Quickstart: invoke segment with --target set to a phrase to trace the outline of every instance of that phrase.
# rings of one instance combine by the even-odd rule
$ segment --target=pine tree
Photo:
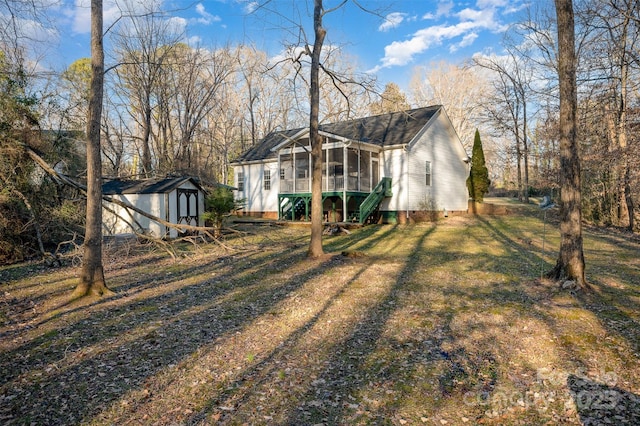
[[[480,136],[479,131],[476,129],[472,153],[472,157],[470,173],[466,182],[470,197],[477,202],[482,203],[484,195],[488,192],[490,181],[488,174],[488,170],[485,163],[485,159]]]

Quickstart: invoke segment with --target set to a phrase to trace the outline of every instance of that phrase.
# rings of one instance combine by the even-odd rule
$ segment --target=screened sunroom
[[[361,221],[361,205],[380,182],[380,148],[370,144],[339,139],[324,134],[322,182],[324,220],[333,222],[348,221]],[[289,220],[309,220],[310,215],[312,166],[311,161],[311,148],[308,137],[288,141],[284,146],[276,147],[278,154],[278,167],[280,175],[279,202],[279,218]],[[388,193],[388,187],[382,190]]]

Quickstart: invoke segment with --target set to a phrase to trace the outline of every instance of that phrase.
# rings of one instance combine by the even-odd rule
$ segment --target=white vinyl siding
[[[279,171],[277,167],[277,162],[271,161],[262,164],[258,163],[239,165],[234,166],[236,175],[243,172],[244,180],[244,190],[241,192],[239,186],[236,192],[236,198],[244,198],[246,201],[242,211],[250,213],[278,212],[277,202],[278,204]],[[264,179],[268,176],[268,182]],[[268,184],[269,189],[265,189]]]
[[[464,161],[466,154],[457,136],[448,121],[446,114],[440,112],[421,135],[410,146],[391,149],[384,151],[384,176],[392,178],[393,198],[384,200],[380,208],[384,211],[417,211],[423,209],[425,205],[434,206],[437,210],[464,211],[468,208],[468,195],[465,183],[469,168]],[[430,163],[431,185],[426,185],[426,163]]]
[[[465,182],[468,172],[467,165],[464,161],[466,154],[457,136],[448,122],[448,117],[443,113],[439,113],[435,120],[414,144],[409,149],[408,173],[409,189],[408,210],[418,210],[426,203],[438,210],[457,211],[465,211],[468,207],[468,195]],[[431,185],[425,185],[425,163],[430,162]]]

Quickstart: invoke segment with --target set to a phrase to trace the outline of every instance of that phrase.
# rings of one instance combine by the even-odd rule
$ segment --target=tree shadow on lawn
[[[382,227],[378,225],[368,225],[364,227],[356,230],[349,235],[342,235],[325,238],[325,249],[332,252],[342,252],[347,250],[354,251],[352,250],[365,251],[370,250],[386,240],[391,235],[397,232],[399,225],[390,225]]]
[[[190,425],[206,422],[208,417],[218,412],[217,420],[224,421],[224,417],[220,411],[220,407],[233,407],[251,403],[248,399],[255,395],[257,389],[265,386],[269,386],[274,376],[278,375],[279,361],[286,353],[291,352],[302,339],[304,335],[317,326],[321,318],[326,314],[328,310],[339,298],[343,296],[349,286],[353,284],[366,269],[366,264],[341,288],[324,302],[322,307],[307,321],[292,333],[272,351],[254,365],[242,371],[240,377],[230,384],[213,399],[207,402],[206,406],[190,416],[186,423]],[[336,257],[332,262],[348,262],[347,258]],[[246,385],[248,378],[251,378],[249,390]],[[233,413],[228,416],[233,418]]]
[[[606,424],[627,425],[640,425],[640,396],[619,388],[615,386],[615,380],[608,384],[596,382],[587,378],[569,374],[567,378],[567,384],[576,407],[581,421],[584,426],[593,426]]]
[[[488,334],[471,349],[460,344],[450,328],[456,312],[447,306],[432,305],[418,309],[420,321],[430,321],[429,326],[415,326],[411,328],[412,335],[392,337],[385,335],[385,329],[400,310],[411,309],[413,292],[429,291],[430,286],[438,287],[437,293],[444,284],[433,281],[425,281],[424,268],[454,266],[459,260],[458,247],[444,245],[425,248],[425,242],[438,230],[437,226],[425,230],[407,251],[409,254],[390,291],[353,329],[350,335],[335,345],[331,358],[326,361],[327,367],[302,397],[294,396],[288,418],[280,424],[378,424],[436,422],[452,415],[457,421],[466,414],[469,422],[482,417],[495,386],[500,367],[499,349],[493,345],[492,335]],[[525,297],[509,289],[506,294],[494,295],[502,303],[507,296],[515,302],[522,303]],[[458,302],[469,294],[458,293],[454,300]]]
[[[636,354],[640,353],[640,321],[637,316],[640,311],[640,285],[632,282],[626,282],[625,288],[614,287],[605,283],[600,278],[592,277],[588,279],[594,289],[590,292],[577,294],[577,298],[583,308],[588,310],[596,316],[609,333],[619,335],[624,338]],[[636,313],[636,318],[632,317],[629,312]]]
[[[487,302],[497,308],[510,306],[523,315],[530,315],[546,324],[560,338],[558,343],[570,362],[564,367],[571,369],[570,364],[586,370],[613,368],[606,366],[630,360],[637,360],[637,355],[640,350],[640,323],[628,313],[640,311],[638,285],[630,278],[635,275],[627,271],[629,265],[611,265],[610,260],[611,252],[600,248],[598,253],[586,246],[587,270],[599,270],[614,278],[618,285],[607,285],[605,276],[587,276],[594,288],[592,292],[571,292],[561,289],[557,283],[547,287],[537,280],[531,279],[525,271],[521,281],[514,283],[498,283],[469,292],[453,288],[449,292],[450,296],[459,299],[467,298]],[[602,391],[614,392],[625,403],[616,407],[626,407],[621,411],[632,413],[632,418],[618,411],[602,410],[595,412],[583,402],[581,407],[576,398],[578,412],[584,424],[637,424],[638,396],[619,388],[604,388],[588,379],[572,376],[568,383],[574,397],[580,386],[584,387],[582,394],[588,404],[599,403],[597,399],[607,394]],[[484,268],[496,273],[515,266],[510,254],[499,259],[493,259],[489,256],[480,256],[471,269]],[[485,220],[480,219],[494,235],[511,248],[517,242]],[[588,339],[601,339],[588,323],[589,312],[595,316],[608,339],[599,343]],[[623,256],[634,258],[630,251],[638,251],[637,245],[629,244],[623,247],[615,246],[611,250],[624,250]],[[567,336],[567,323],[586,334]],[[597,347],[610,354],[595,359],[593,351]],[[617,369],[606,373],[615,374],[622,378],[625,370]],[[637,383],[638,377],[632,367],[630,382]],[[516,249],[511,254],[518,254],[522,252]],[[580,328],[580,321],[588,322]],[[609,343],[609,336],[617,336]],[[627,344],[619,343],[618,336]]]
[[[297,280],[302,284],[326,273],[334,267],[346,264],[354,265],[356,272],[333,294],[328,297],[314,314],[290,334],[269,353],[260,356],[261,360],[236,373],[237,379],[231,383],[227,383],[205,405],[190,416],[183,424],[207,424],[208,417],[215,416],[216,421],[237,421],[236,410],[230,411],[226,407],[237,407],[250,404],[249,399],[255,398],[262,388],[273,387],[272,379],[280,373],[280,360],[292,352],[308,332],[315,327],[323,327],[319,322],[336,303],[354,286],[361,276],[370,266],[367,260],[353,259],[341,256],[329,258],[313,271]],[[349,359],[351,352],[364,353],[373,350],[389,315],[393,312],[398,290],[404,283],[399,279],[395,286],[382,302],[378,304],[354,328],[353,333],[347,340],[328,350],[336,355],[322,365],[331,366],[316,382],[325,384],[322,391],[331,394],[330,398],[335,398],[343,381],[350,381],[349,387],[354,390],[360,383],[353,373],[357,365],[344,365]],[[308,402],[309,398],[316,399],[316,389],[300,399],[295,395],[288,395],[292,398],[286,405],[291,417],[287,422],[291,424],[306,424],[305,420],[296,416],[295,404]],[[402,275],[404,278],[416,268],[417,255],[409,259]],[[378,231],[374,232],[359,233],[350,241],[355,245]],[[342,377],[332,377],[336,370],[343,371],[348,368],[352,373]],[[340,411],[333,411],[331,418],[337,421],[341,416]],[[257,319],[265,310],[250,314],[251,319]],[[252,424],[264,423],[264,419],[250,418]],[[422,235],[421,242],[433,230]]]
[[[355,420],[356,412],[363,402],[359,394],[362,389],[371,385],[371,367],[367,361],[373,356],[381,342],[384,329],[394,312],[398,309],[399,295],[405,288],[418,268],[424,253],[421,247],[425,240],[433,233],[435,228],[428,228],[417,240],[395,282],[383,299],[368,311],[367,317],[360,320],[346,339],[337,343],[331,353],[333,354],[325,363],[327,367],[314,382],[313,386],[296,402],[298,406],[290,411],[286,423],[293,425],[323,422],[327,424],[347,424]],[[430,351],[426,358],[414,356],[425,348],[422,342],[416,342],[416,346],[405,352],[408,347],[398,344],[400,352],[396,353],[396,365],[386,365],[383,371],[379,371],[374,380],[381,382],[388,381],[400,383],[400,379],[411,379],[404,374],[409,370],[408,366],[417,360],[427,361],[441,358],[441,351]],[[397,406],[382,406],[376,408],[377,413],[369,413],[367,421],[388,421],[393,416]],[[409,385],[398,390],[399,394],[396,400],[399,404],[402,398],[401,393],[409,391]]]
[[[48,267],[41,262],[39,266],[31,268],[31,273],[26,272],[20,281],[32,282],[30,284],[10,283],[6,284],[2,301],[4,306],[0,307],[0,311],[4,310],[6,319],[3,325],[5,330],[0,336],[7,338],[17,333],[22,332],[24,328],[32,328],[37,327],[59,316],[79,310],[85,309],[86,305],[75,303],[70,297],[73,288],[79,281],[78,275],[81,268],[72,266]],[[120,272],[108,270],[105,273],[109,285],[114,289],[119,291],[127,285],[141,287],[139,282],[131,281],[131,277]],[[148,265],[163,260],[163,256],[154,255],[143,260],[127,262],[126,267],[129,271],[139,266]],[[90,304],[93,306],[111,299],[107,297]],[[129,282],[131,284],[120,285],[116,283],[121,279]],[[52,312],[56,313],[48,317],[42,316]],[[121,293],[114,296],[115,298],[122,297]],[[68,309],[64,309],[72,305],[77,307]],[[147,276],[153,277],[154,273]]]
[[[236,270],[232,264],[226,265],[226,272],[198,282],[181,286],[177,282],[193,273],[193,268],[171,277],[167,284],[176,283],[177,287],[147,298],[97,303],[104,304],[103,309],[94,311],[80,320],[51,330],[0,355],[0,378],[3,401],[0,414],[8,423],[71,424],[89,419],[128,391],[140,387],[147,379],[165,368],[175,365],[201,347],[210,343],[219,336],[232,333],[257,316],[263,314],[310,279],[323,273],[325,269],[320,265],[286,281],[262,285],[259,278],[266,279],[304,258],[304,253],[300,250],[290,253],[259,253],[256,261]],[[218,265],[214,262],[194,268],[199,275],[214,270]],[[160,272],[137,285],[145,285],[163,276]],[[244,299],[254,300],[254,303],[240,303]]]
[[[476,219],[483,229],[486,229],[489,237],[498,242],[505,249],[506,253],[504,257],[507,259],[518,259],[520,262],[515,270],[523,273],[524,277],[529,276],[528,272],[539,272],[542,270],[551,269],[551,265],[547,263],[541,256],[541,252],[536,253],[537,249],[532,244],[524,232],[520,229],[509,228],[509,234],[494,223],[495,222],[505,227],[500,217],[493,220],[489,220],[479,215]],[[500,262],[496,262],[490,269],[495,272],[504,272],[504,268],[500,267]],[[477,265],[476,270],[483,270],[487,266]],[[527,265],[527,270],[522,270],[522,265]]]
[[[45,325],[50,322],[72,316],[78,313],[89,315],[91,310],[104,306],[117,304],[121,301],[134,298],[137,294],[163,286],[169,286],[188,277],[205,274],[214,270],[217,266],[226,262],[226,258],[219,258],[209,262],[198,265],[179,265],[180,271],[163,272],[170,266],[160,266],[153,269],[154,273],[128,274],[110,274],[106,273],[110,288],[116,292],[113,296],[103,297],[90,297],[80,300],[75,300],[71,298],[72,287],[77,283],[71,282],[72,286],[67,286],[50,291],[33,298],[35,305],[40,305],[43,300],[50,299],[45,311],[43,306],[39,306],[31,317],[24,320],[21,327],[16,327],[7,333],[7,337],[20,333],[25,328],[29,329]],[[150,268],[147,263],[132,262],[129,270],[134,270],[138,267]],[[120,308],[118,305],[113,312],[119,313]],[[233,273],[239,273],[241,269],[235,269]],[[161,260],[159,256],[150,260]],[[48,287],[49,283],[41,285]],[[56,300],[55,296],[61,296]],[[131,302],[122,302],[126,304]]]

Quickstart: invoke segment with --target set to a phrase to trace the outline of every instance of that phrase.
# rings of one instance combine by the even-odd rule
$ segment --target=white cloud
[[[501,31],[506,30],[506,26],[499,22],[496,17],[496,10],[492,8],[477,10],[467,8],[459,12],[456,16],[463,22],[470,22],[478,28],[482,28],[494,31]]]
[[[450,46],[449,51],[452,53],[460,49],[461,48],[466,47],[472,45],[474,41],[478,38],[478,34],[474,32],[473,32],[464,36],[462,40],[458,43],[454,44]]]
[[[200,17],[195,20],[201,24],[208,25],[213,22],[218,22],[222,20],[219,16],[213,15],[206,11],[205,7],[202,3],[198,3],[195,8],[196,12]]]
[[[173,33],[178,34],[182,34],[184,33],[187,26],[187,21],[185,18],[179,17],[172,17],[167,20],[168,24],[168,29],[170,29]]]
[[[91,27],[91,9],[90,0],[75,0],[73,15],[72,32],[78,34],[86,34],[90,33]],[[117,0],[104,0],[103,7],[103,22],[104,28],[107,28],[123,15],[122,13],[116,1]]]
[[[89,0],[76,0],[74,5],[73,22],[72,26],[73,32],[81,34],[90,33],[91,17],[90,8],[90,4]]]
[[[449,16],[450,13],[454,6],[454,3],[451,1],[440,1],[438,5],[436,15],[438,17],[445,16]]]
[[[458,49],[472,45],[479,37],[481,31],[501,32],[506,30],[508,26],[501,23],[497,15],[501,7],[508,6],[508,0],[478,0],[475,8],[466,8],[456,13],[452,13],[453,3],[449,1],[439,2],[436,14],[427,14],[422,17],[426,19],[436,19],[444,16],[457,19],[455,23],[445,23],[429,26],[415,32],[409,39],[402,41],[394,41],[387,45],[384,50],[385,54],[380,63],[374,70],[396,66],[406,65],[412,61],[414,57],[426,51],[430,48],[448,42],[452,43],[449,48],[450,52],[454,52]],[[453,42],[460,37],[461,41]]]
[[[196,47],[201,45],[202,43],[202,38],[199,36],[192,36],[187,39],[187,44],[192,47]]]
[[[243,9],[245,14],[250,14],[254,12],[259,6],[259,3],[256,1],[250,1],[246,3]]]
[[[451,11],[455,4],[451,1],[442,1],[438,3],[437,8],[435,13],[427,13],[422,16],[422,20],[434,20],[443,17],[449,16]]]
[[[464,22],[456,25],[438,25],[419,30],[415,33],[411,39],[404,41],[395,41],[385,47],[385,56],[382,60],[382,67],[399,66],[408,64],[412,60],[414,56],[425,51],[435,45],[439,45],[445,40],[451,39],[462,35],[473,28],[473,24],[468,22]]]
[[[405,19],[407,15],[406,13],[394,12],[389,14],[385,17],[385,21],[379,26],[378,30],[384,32],[388,31],[399,26]]]
[[[507,0],[477,0],[476,6],[479,8],[494,8],[507,6],[510,2]]]

